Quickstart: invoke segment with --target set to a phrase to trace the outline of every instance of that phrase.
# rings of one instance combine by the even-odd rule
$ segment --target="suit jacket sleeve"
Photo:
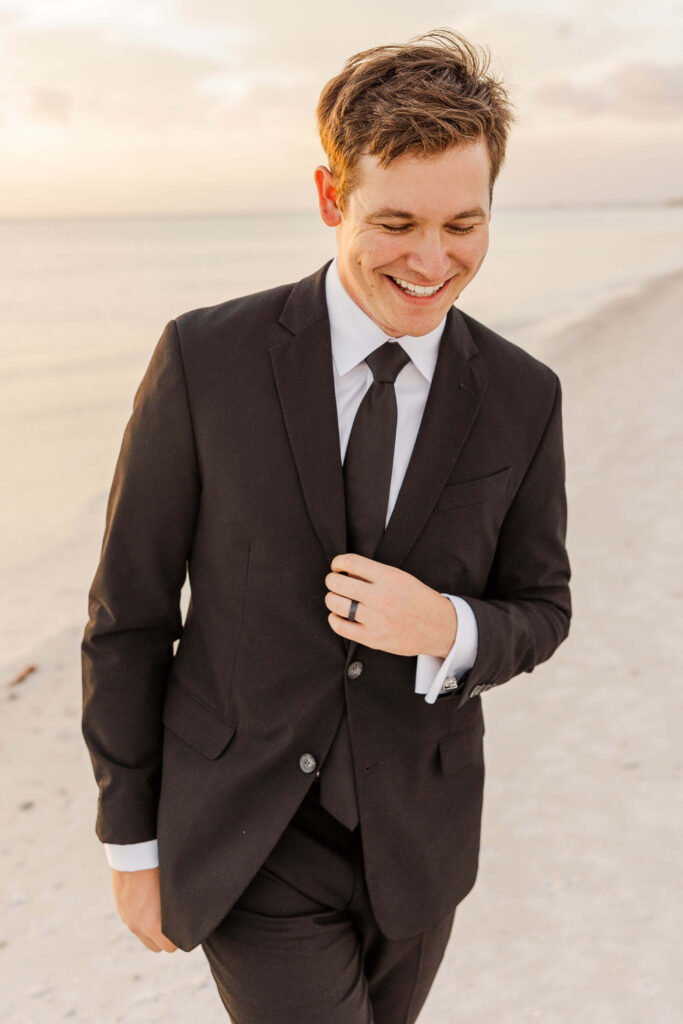
[[[107,505],[105,529],[99,564],[89,594],[89,618],[81,645],[83,696],[82,730],[99,788],[96,834],[102,842],[135,843],[152,840],[156,835],[156,816],[160,784],[162,735],[161,714],[166,680],[173,653],[173,642],[182,635],[180,595],[192,542],[200,488],[200,480],[176,322],[168,322],[135,395],[132,414],[126,426]]]
[[[569,587],[570,568],[565,545],[567,517],[560,381],[554,373],[555,391],[550,414],[536,450],[501,526],[494,559],[484,594],[478,597],[463,594],[475,613],[478,630],[478,652],[473,666],[461,679],[462,688],[454,697],[460,705],[471,696],[505,682],[523,671],[531,672],[536,665],[548,659],[568,634],[571,615],[571,603]]]

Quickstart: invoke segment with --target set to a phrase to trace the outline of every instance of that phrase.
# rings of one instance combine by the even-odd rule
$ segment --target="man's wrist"
[[[458,622],[457,613],[451,600],[439,593],[440,603],[439,601],[440,614],[437,618],[437,626],[433,649],[425,652],[445,660],[453,646],[457,633]]]

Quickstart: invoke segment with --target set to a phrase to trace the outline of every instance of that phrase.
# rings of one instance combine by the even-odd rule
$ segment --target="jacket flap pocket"
[[[442,737],[439,743],[439,757],[442,770],[444,774],[453,774],[465,765],[483,762],[483,743],[484,727],[483,718],[470,728],[461,730]]]
[[[439,499],[434,507],[434,511],[473,504],[483,501],[492,496],[504,494],[509,478],[512,467],[508,466],[486,476],[469,480],[447,484],[444,488]]]
[[[232,738],[236,730],[236,726],[217,711],[204,704],[186,687],[172,676],[167,686],[162,717],[163,724],[206,758],[215,759],[222,753]]]

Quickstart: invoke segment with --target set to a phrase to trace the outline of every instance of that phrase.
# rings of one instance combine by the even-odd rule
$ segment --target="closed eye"
[[[381,227],[386,230],[393,233],[401,233],[409,229],[410,225],[393,226],[382,223]],[[474,230],[475,225],[471,225],[468,227],[459,227],[451,226],[447,229],[457,234],[467,234]]]

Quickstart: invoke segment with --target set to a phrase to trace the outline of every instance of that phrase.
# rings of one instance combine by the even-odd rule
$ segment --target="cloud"
[[[608,78],[608,86],[613,90],[615,98],[614,107],[624,113],[636,117],[663,119],[683,117],[683,63],[665,66],[643,63],[632,63],[619,68]]]
[[[56,126],[68,124],[72,142],[95,140],[105,131],[114,145],[115,134],[140,141],[185,135],[196,140],[198,133],[227,132],[233,139],[249,143],[259,131],[282,139],[290,126],[297,135],[305,122],[312,129],[318,86],[304,62],[271,62],[245,44],[243,33],[237,32],[231,44],[226,38],[218,56],[175,47],[166,39],[156,41],[132,37],[110,27],[92,26],[32,28],[15,32],[5,65],[5,104],[17,125],[24,122]]]
[[[82,119],[152,129],[161,125],[195,123],[204,102],[198,94],[197,87],[204,77],[215,73],[221,67],[217,61],[197,55],[172,52],[141,41],[132,40],[100,27],[56,28],[23,31],[15,35],[15,44],[7,56],[5,71],[15,104],[28,118],[64,120],[71,109]]]
[[[683,118],[683,64],[660,65],[646,62],[628,62],[616,68],[599,83],[589,86],[576,84],[568,78],[553,80],[535,92],[535,96],[542,104],[570,111],[580,116],[610,114],[637,121],[665,121]]]
[[[33,95],[33,108],[39,118],[61,122],[66,122],[69,118],[73,98],[67,93],[61,90],[49,89],[37,89]]]

